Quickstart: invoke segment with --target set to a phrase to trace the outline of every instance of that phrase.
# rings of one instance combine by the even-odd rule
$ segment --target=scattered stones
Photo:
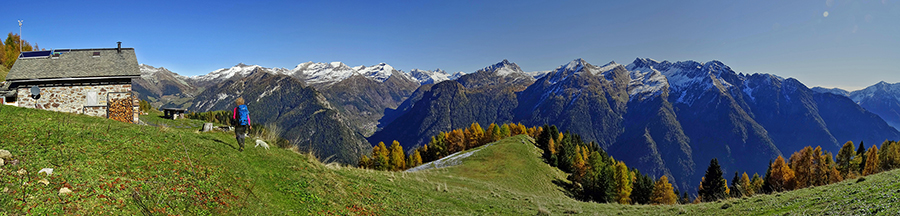
[[[4,166],[5,165],[5,161],[2,159],[0,159],[0,166]]]
[[[42,179],[37,182],[39,183],[43,183],[45,185],[49,185],[49,179],[48,181],[45,177],[45,179]]]
[[[22,175],[28,174],[26,173],[28,172],[24,169],[21,169],[17,171],[17,174]]]
[[[67,187],[64,187],[60,188],[58,193],[59,195],[63,195],[73,192],[72,190]]]
[[[12,154],[7,150],[0,149],[0,159],[10,159],[12,156]]]
[[[53,169],[51,168],[45,168],[41,169],[38,173],[38,174],[42,173],[46,173],[48,176],[52,175],[53,171]]]
[[[2,191],[4,193],[6,193],[10,190],[8,188],[4,187]]]
[[[214,129],[214,127],[213,123],[204,123],[204,124],[202,128],[201,132],[208,132]]]

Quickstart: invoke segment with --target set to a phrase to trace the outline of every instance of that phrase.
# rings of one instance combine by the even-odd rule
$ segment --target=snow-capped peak
[[[368,78],[373,79],[380,82],[383,82],[389,78],[392,74],[395,69],[391,66],[385,63],[381,63],[370,67],[361,67],[356,71],[359,73]]]
[[[854,91],[850,93],[850,98],[854,101],[858,103],[864,99],[869,98],[876,96],[876,93],[883,92],[878,94],[885,94],[885,96],[892,96],[899,95],[894,99],[900,102],[900,83],[895,83],[891,84],[884,81],[881,81],[873,85],[860,90]]]
[[[237,75],[247,76],[255,70],[260,69],[267,69],[257,65],[247,65],[240,63],[230,68],[222,68],[204,75],[194,76],[188,78],[202,81],[225,80],[229,79]]]
[[[409,73],[410,76],[416,80],[421,84],[428,84],[437,83],[448,80],[454,79],[456,78],[451,78],[449,74],[444,71],[440,69],[437,69],[433,71],[422,70],[418,69],[412,69]]]
[[[321,63],[306,62],[298,65],[290,71],[288,75],[304,80],[309,84],[329,84],[343,80],[357,73],[357,70],[346,65],[341,62]]]
[[[491,73],[498,76],[508,76],[514,74],[524,74],[524,72],[520,69],[518,65],[514,63],[510,63],[506,58],[500,62],[490,66],[484,68],[478,71],[483,71]]]
[[[614,62],[614,61],[607,64],[599,67],[588,63],[584,60],[580,58],[573,60],[566,64],[561,66],[556,69],[551,71],[552,72],[543,77],[549,76],[548,81],[552,84],[566,79],[571,76],[577,75],[583,73],[594,75],[603,75],[621,65]]]

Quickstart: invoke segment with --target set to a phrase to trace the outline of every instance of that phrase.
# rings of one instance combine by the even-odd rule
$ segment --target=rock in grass
[[[49,179],[48,181],[45,177],[45,179],[42,179],[37,182],[40,183],[41,183],[45,185],[49,185]]]
[[[0,149],[0,159],[10,159],[12,156],[12,154],[7,150]]]
[[[63,187],[61,188],[60,188],[58,193],[59,195],[63,195],[73,192],[72,190],[71,190],[67,187]]]
[[[0,160],[0,166],[4,166],[5,165],[4,161],[5,162],[1,157]]]
[[[213,130],[214,126],[213,123],[204,123],[203,127],[202,128],[201,132],[208,132],[212,130]]]
[[[41,169],[38,173],[38,174],[42,173],[46,173],[49,177],[53,172],[53,169],[51,168],[45,168]]]
[[[722,205],[721,208],[722,209],[727,209],[731,207],[732,205],[730,203],[726,203]]]

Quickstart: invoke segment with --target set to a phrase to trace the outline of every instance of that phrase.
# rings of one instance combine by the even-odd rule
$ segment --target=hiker
[[[235,133],[237,141],[239,145],[239,151],[243,151],[244,147],[244,142],[247,135],[248,129],[252,129],[250,120],[249,111],[247,107],[244,103],[244,98],[240,97],[235,100],[237,107],[234,108],[233,115],[233,119],[235,123]]]

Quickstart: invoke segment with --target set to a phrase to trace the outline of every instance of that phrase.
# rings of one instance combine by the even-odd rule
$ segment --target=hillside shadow
[[[575,184],[573,183],[568,183],[565,181],[561,179],[554,179],[552,182],[559,187],[558,190],[563,193],[567,196],[578,200],[581,200],[576,191],[577,189]]]
[[[238,150],[236,149],[238,148],[233,145],[227,142],[221,140],[217,138],[213,139],[213,141],[214,141],[221,144],[229,147],[233,149]]]
[[[383,128],[388,124],[389,124],[398,118],[403,114],[405,110],[399,110],[399,106],[398,109],[385,108],[384,111],[384,116],[380,119],[378,121],[377,128]]]

